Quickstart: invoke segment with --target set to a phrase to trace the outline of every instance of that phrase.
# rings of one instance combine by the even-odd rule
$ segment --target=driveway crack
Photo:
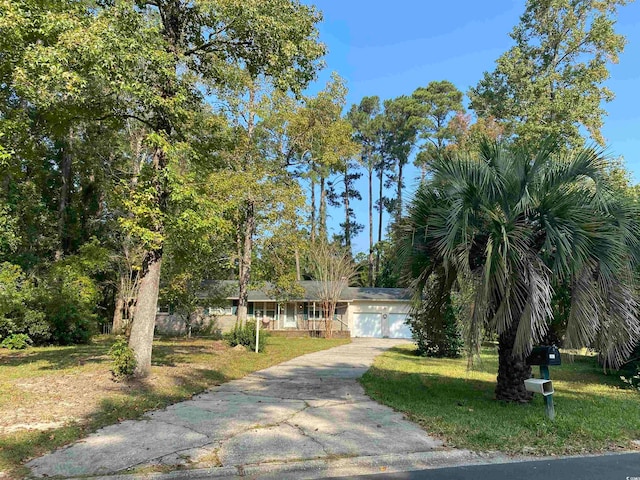
[[[320,447],[326,456],[330,456],[331,454],[326,448],[324,444],[322,443],[317,439],[307,433],[303,428],[296,424],[292,424],[288,421],[284,423],[298,430],[304,437],[309,439]]]

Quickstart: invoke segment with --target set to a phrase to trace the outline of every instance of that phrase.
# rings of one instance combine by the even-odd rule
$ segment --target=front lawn
[[[230,349],[224,341],[203,339],[163,339],[154,341],[152,374],[143,381],[116,383],[112,381],[107,353],[114,337],[97,337],[92,344],[80,346],[32,348],[24,351],[11,351],[0,348],[0,477],[17,478],[27,472],[21,465],[24,461],[76,440],[101,427],[126,419],[137,418],[147,411],[186,399],[210,387],[304,354],[348,343],[349,339],[322,339],[270,337],[264,353],[258,354],[242,349]]]
[[[576,356],[572,363],[563,353],[563,366],[550,368],[555,391],[554,398],[556,421],[549,421],[544,414],[544,403],[541,395],[536,395],[531,405],[506,404],[493,400],[497,369],[497,353],[495,349],[483,348],[482,364],[477,371],[466,371],[466,359],[436,359],[416,356],[414,346],[402,346],[391,350],[376,358],[373,366],[362,379],[362,383],[371,397],[402,412],[429,432],[444,439],[448,445],[480,451],[497,450],[515,454],[543,455],[574,454],[634,448],[630,440],[640,439],[640,394],[620,387],[621,383],[617,374],[604,375],[593,357]],[[534,374],[539,377],[538,367],[534,367]]]

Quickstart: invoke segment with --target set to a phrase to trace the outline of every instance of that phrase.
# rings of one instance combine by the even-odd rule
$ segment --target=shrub
[[[256,346],[256,321],[248,320],[244,325],[236,324],[230,332],[224,335],[224,337],[231,347],[242,345],[249,348],[254,351]],[[260,335],[259,352],[263,352],[266,338],[268,336],[265,331],[261,331]]]
[[[628,387],[629,388],[636,390],[640,393],[640,367],[637,367],[637,370],[635,374],[631,375],[628,377],[624,376],[620,376],[620,378]]]
[[[0,347],[5,348],[12,350],[19,350],[28,348],[32,343],[32,341],[27,334],[18,333],[20,334],[12,334],[7,337],[0,343]]]
[[[40,291],[35,285],[32,279],[28,277],[18,265],[5,262],[0,264],[0,338],[7,337],[13,334],[27,334],[32,341],[39,344],[50,340],[50,327],[45,319],[45,314],[37,309],[37,299]]]
[[[125,379],[133,375],[137,363],[132,349],[128,345],[127,341],[123,338],[119,338],[111,347],[108,353],[112,360],[112,365],[111,372],[116,380],[120,380]]]
[[[219,327],[216,319],[212,315],[206,319],[201,319],[198,321],[193,323],[192,328],[192,335],[197,336],[210,338],[214,340],[220,340],[224,338]],[[262,338],[262,331],[261,336]]]
[[[70,256],[52,265],[45,279],[45,287],[41,298],[42,308],[51,327],[52,340],[56,343],[65,345],[83,343],[88,343],[92,335],[96,333],[98,321],[96,313],[96,306],[101,298],[101,291],[95,277],[106,268],[108,257],[105,249],[100,246],[97,240],[93,239],[80,248],[78,254]]]
[[[422,309],[410,316],[409,323],[413,338],[417,344],[419,354],[423,356],[435,357],[458,358],[461,354],[463,343],[462,338],[457,324],[457,320],[452,305],[444,305],[442,315],[439,319],[433,315],[433,311],[426,309]]]
[[[424,298],[419,306],[414,311],[407,322],[412,332],[413,337],[417,344],[419,354],[424,356],[435,357],[457,358],[461,355],[463,344],[457,317],[461,312],[461,306],[454,302],[450,295],[446,295],[441,298],[434,294],[434,282],[431,278],[426,284]]]

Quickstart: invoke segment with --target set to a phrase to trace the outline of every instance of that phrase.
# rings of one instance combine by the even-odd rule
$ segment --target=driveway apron
[[[214,388],[189,400],[149,413],[141,420],[124,422],[104,428],[81,441],[29,462],[33,475],[70,477],[92,475],[105,475],[160,468],[164,471],[176,468],[237,467],[239,472],[247,466],[278,462],[290,462],[426,452],[441,448],[442,444],[398,413],[371,400],[357,381],[368,369],[376,356],[391,347],[407,341],[388,339],[354,339],[351,344],[305,355]]]

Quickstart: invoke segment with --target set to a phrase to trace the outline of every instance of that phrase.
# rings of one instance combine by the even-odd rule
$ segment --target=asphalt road
[[[348,477],[340,477],[340,480],[451,480],[533,480],[550,479],[573,480],[640,480],[640,452],[629,454],[618,454],[593,457],[585,457],[488,465],[454,467],[407,472],[356,476]]]

